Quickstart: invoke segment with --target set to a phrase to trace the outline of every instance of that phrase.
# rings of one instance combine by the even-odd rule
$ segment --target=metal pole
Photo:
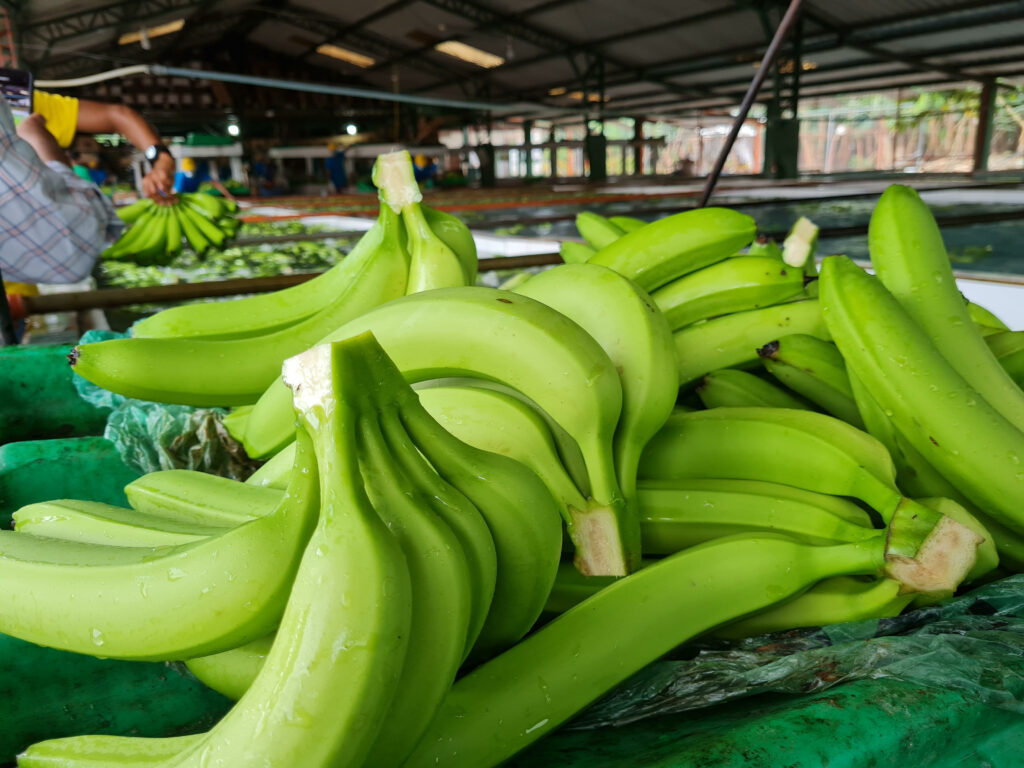
[[[997,89],[994,79],[986,79],[983,83],[981,92],[979,96],[979,110],[975,141],[973,164],[973,172],[975,173],[987,171],[990,150]]]
[[[705,185],[699,207],[705,207],[716,185],[728,156],[743,124],[780,47],[798,14],[802,0],[791,0],[788,8],[782,19],[754,77],[743,99],[731,129]],[[776,80],[780,76],[776,74]]]

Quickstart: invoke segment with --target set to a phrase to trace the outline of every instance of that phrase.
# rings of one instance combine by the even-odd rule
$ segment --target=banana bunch
[[[235,203],[226,199],[204,193],[181,193],[165,204],[147,198],[118,210],[118,216],[130,226],[123,236],[101,253],[102,258],[116,260],[130,260],[140,264],[166,265],[182,252],[183,240],[201,259],[210,248],[220,249],[227,240],[234,238],[240,225],[235,215],[237,208]]]

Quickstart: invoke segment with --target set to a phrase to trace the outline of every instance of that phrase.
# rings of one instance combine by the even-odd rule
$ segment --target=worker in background
[[[144,195],[155,199],[170,198],[175,174],[175,160],[155,130],[139,113],[127,106],[79,99],[37,90],[33,93],[33,111],[45,117],[47,127],[61,148],[70,147],[76,133],[115,133],[124,136],[131,144],[144,153],[152,169],[144,177],[142,183]]]
[[[190,157],[186,157],[181,160],[179,171],[175,173],[172,191],[176,194],[198,192],[200,187],[204,180],[198,171],[196,161]],[[235,199],[219,180],[213,179],[207,174],[205,180],[221,193],[225,198],[234,201]]]
[[[33,113],[16,127],[6,101],[0,100],[0,272],[6,280],[22,283],[74,283],[88,277],[101,251],[120,236],[124,226],[115,213],[112,203],[94,184],[76,176],[69,164],[67,156],[51,133],[43,116]],[[8,293],[19,289],[5,284]]]
[[[332,142],[327,145],[329,155],[325,161],[325,169],[335,192],[341,192],[347,188],[347,172],[345,166],[345,152],[338,149],[337,144]]]

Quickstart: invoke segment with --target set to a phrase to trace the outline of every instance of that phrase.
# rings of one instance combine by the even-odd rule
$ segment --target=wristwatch
[[[169,156],[173,157],[168,147],[163,144],[154,144],[147,148],[144,153],[146,159],[151,163],[155,162],[160,153],[165,153]]]

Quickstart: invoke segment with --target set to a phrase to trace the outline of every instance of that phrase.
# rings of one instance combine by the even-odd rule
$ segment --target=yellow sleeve
[[[33,112],[41,114],[46,118],[48,130],[52,133],[61,147],[66,148],[71,146],[76,132],[79,102],[77,98],[64,96],[39,90],[35,90],[33,94]]]

